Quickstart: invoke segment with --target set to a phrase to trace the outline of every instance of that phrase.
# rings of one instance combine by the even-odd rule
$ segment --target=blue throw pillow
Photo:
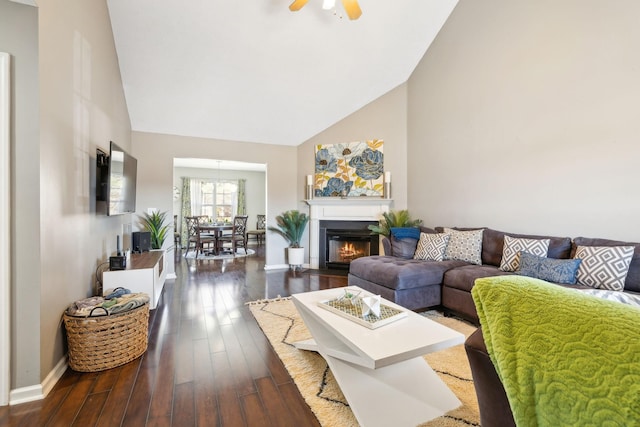
[[[391,234],[390,238],[393,256],[408,259],[413,258],[420,235],[420,229],[413,227],[390,227]]]
[[[397,239],[401,239],[408,238],[419,240],[420,236],[420,229],[415,227],[390,227],[391,235]]]
[[[558,259],[535,256],[526,252],[520,252],[520,262],[519,269],[515,272],[518,274],[536,278],[547,281],[560,284],[576,284],[576,274],[581,262],[581,259]]]

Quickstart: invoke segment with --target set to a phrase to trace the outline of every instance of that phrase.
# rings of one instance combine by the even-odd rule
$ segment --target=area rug
[[[358,423],[324,359],[315,352],[299,350],[293,346],[294,342],[311,338],[311,334],[300,317],[292,301],[288,298],[280,298],[272,300],[257,301],[249,303],[249,308],[280,358],[309,406],[323,427],[358,427]],[[462,403],[460,407],[440,417],[420,425],[420,427],[444,427],[479,426],[479,411],[470,369],[463,344],[458,346],[424,356],[425,360],[456,395]],[[436,311],[429,311],[422,314],[438,322],[469,336],[476,328],[472,325],[458,319],[445,317]]]
[[[243,257],[255,254],[255,251],[252,249],[247,249],[241,248],[237,248],[235,256],[231,253],[226,253],[218,255],[212,255],[198,254],[197,260],[212,260],[227,259],[231,259],[239,257]],[[196,251],[189,251],[184,258],[189,259],[196,259]]]

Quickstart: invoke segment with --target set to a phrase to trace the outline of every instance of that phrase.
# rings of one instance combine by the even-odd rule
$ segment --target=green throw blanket
[[[521,276],[503,276],[476,280],[472,293],[477,309],[487,349],[505,389],[517,426],[640,426],[640,309],[615,302],[603,300],[539,280]]]

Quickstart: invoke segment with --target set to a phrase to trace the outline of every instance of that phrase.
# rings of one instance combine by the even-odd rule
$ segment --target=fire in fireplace
[[[337,257],[334,256],[332,257],[330,252],[330,261],[335,260],[343,262],[347,262],[353,259],[359,257],[368,255],[368,244],[364,250],[356,250],[357,244],[347,242],[342,244],[339,250],[339,256]]]
[[[373,235],[367,227],[370,224],[377,224],[377,222],[353,221],[320,221],[320,255],[319,264],[320,268],[335,269],[348,269],[350,262],[357,258],[372,255],[377,255],[379,252],[379,236]]]
[[[329,245],[328,256],[328,264],[337,263],[348,264],[354,259],[370,255],[371,242],[369,236],[353,235],[350,233],[333,230],[328,232],[328,241]]]

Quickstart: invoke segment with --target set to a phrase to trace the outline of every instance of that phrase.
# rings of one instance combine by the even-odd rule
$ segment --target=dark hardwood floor
[[[0,407],[0,426],[289,426],[319,426],[318,422],[300,395],[295,385],[246,306],[245,302],[314,290],[346,286],[346,277],[285,271],[264,272],[264,247],[255,248],[257,255],[231,260],[211,260],[197,261],[176,256],[176,280],[167,280],[158,308],[151,311],[148,350],[142,357],[121,367],[97,373],[78,373],[69,369],[44,400],[19,405]]]

